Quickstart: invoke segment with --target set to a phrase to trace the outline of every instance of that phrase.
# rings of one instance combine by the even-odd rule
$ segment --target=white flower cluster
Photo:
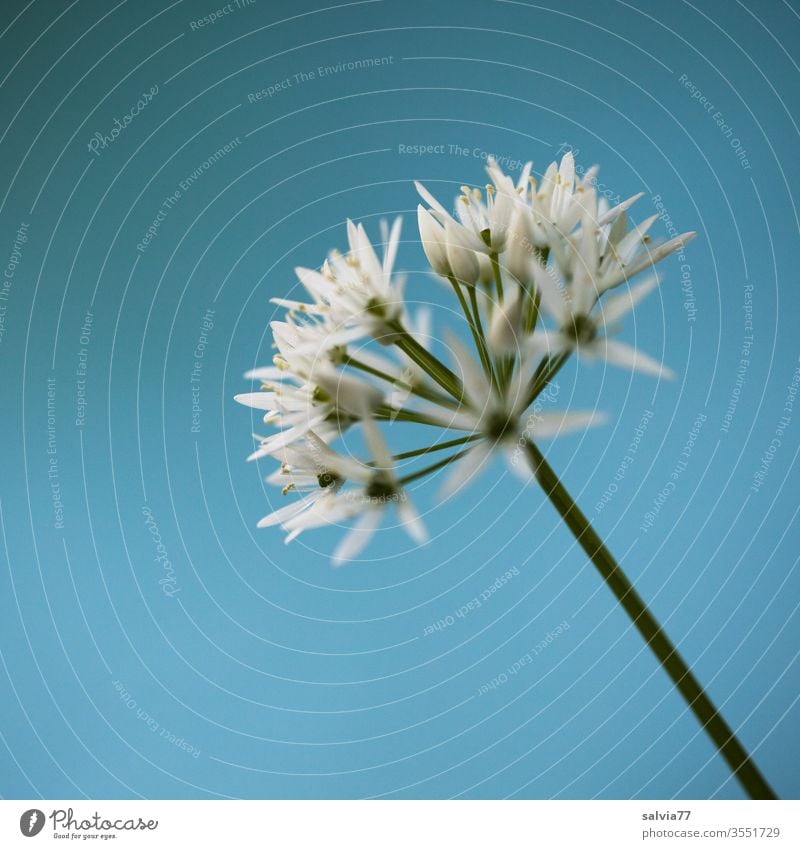
[[[595,168],[578,180],[572,155],[567,152],[559,165],[552,163],[538,184],[527,164],[517,184],[490,160],[487,170],[491,181],[484,191],[463,187],[453,216],[421,184],[416,186],[427,206],[418,206],[419,237],[434,272],[449,282],[466,319],[474,347],[473,352],[454,334],[447,335],[450,365],[432,353],[433,340],[428,311],[411,316],[403,300],[404,279],[394,273],[401,221],[382,225],[383,255],[377,255],[362,226],[348,222],[348,253],[332,252],[319,270],[295,269],[309,301],[274,299],[287,310],[284,320],[271,323],[276,351],[272,365],[245,375],[261,382],[261,390],[236,396],[237,401],[264,412],[264,422],[277,430],[264,438],[250,458],[275,457],[281,466],[266,480],[299,497],[263,518],[258,526],[281,525],[291,540],[306,529],[357,519],[333,555],[336,564],[357,556],[392,505],[413,540],[424,542],[425,529],[407,494],[407,484],[445,467],[452,467],[441,492],[448,497],[477,473],[496,449],[504,452],[513,471],[531,477],[514,455],[518,445],[598,424],[598,414],[578,412],[527,412],[571,353],[667,378],[671,373],[657,361],[613,337],[620,319],[659,284],[654,273],[632,287],[629,281],[687,243],[695,233],[687,233],[657,245],[647,235],[657,215],[629,228],[627,210],[641,194],[610,209],[594,188]],[[378,421],[407,421],[440,429],[431,446],[392,456],[380,432]],[[350,426],[360,426],[370,456],[364,463],[335,449],[333,444]],[[401,477],[396,463],[456,448],[440,461]],[[442,429],[459,432],[459,437],[442,440]],[[365,341],[378,342],[384,349],[369,350]],[[621,293],[602,297],[617,287]]]

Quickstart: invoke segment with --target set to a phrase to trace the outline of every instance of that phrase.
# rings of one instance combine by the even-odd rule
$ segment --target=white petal
[[[601,307],[599,318],[600,323],[606,325],[613,323],[632,310],[652,291],[658,286],[660,279],[658,275],[654,275],[630,288],[625,292],[608,299]]]
[[[628,209],[646,193],[641,192],[631,197],[612,208],[604,212],[599,218],[597,222],[598,226],[603,226],[609,223],[620,215],[620,214]]]
[[[255,409],[265,411],[271,411],[275,409],[277,405],[277,396],[275,392],[265,391],[259,391],[261,392],[245,393],[234,395],[234,400],[243,405]]]
[[[578,412],[548,411],[537,414],[533,427],[533,433],[536,438],[547,438],[559,436],[572,432],[603,424],[608,420],[605,414],[594,411]]]
[[[381,520],[382,510],[375,507],[369,507],[350,530],[336,548],[332,556],[332,565],[339,566],[356,557],[368,544],[375,532]]]
[[[388,236],[388,241],[384,250],[383,263],[383,271],[386,276],[390,275],[394,265],[398,248],[402,222],[402,218],[398,216],[394,221]]]
[[[657,263],[674,252],[678,251],[695,238],[696,232],[690,231],[659,245],[649,248],[643,257],[628,267],[624,267],[615,277],[617,283],[625,279],[630,279],[644,269]],[[616,283],[611,282],[604,288],[609,288]]]
[[[561,179],[561,183],[567,187],[571,188],[574,182],[575,170],[574,156],[572,152],[568,151],[563,155],[558,172]]]
[[[267,455],[272,454],[301,439],[313,428],[322,422],[328,416],[326,412],[285,429],[265,440],[259,449],[249,456],[247,460],[254,460]]]
[[[533,265],[534,273],[534,279],[538,290],[541,294],[541,304],[546,313],[560,324],[564,323],[570,315],[570,310],[565,291],[559,286],[550,274],[554,273],[552,265],[549,270],[537,263]]]
[[[530,210],[526,208],[518,208],[514,215],[509,229],[506,250],[503,260],[506,270],[524,285],[529,283],[532,273],[531,265],[535,261],[533,255],[533,228]]]
[[[425,254],[434,271],[442,276],[449,276],[451,271],[446,252],[444,228],[439,225],[432,216],[423,206],[418,205],[418,224],[420,236]]]
[[[427,202],[429,206],[435,210],[446,219],[451,218],[450,214],[447,211],[438,201],[422,184],[415,180],[415,187],[422,198]]]
[[[244,379],[265,381],[270,380],[281,380],[286,376],[284,371],[274,366],[269,366],[267,367],[260,367],[249,371],[244,374]]]
[[[447,260],[454,276],[458,281],[468,285],[474,285],[478,280],[480,273],[480,266],[474,250],[464,245],[458,225],[448,222],[445,229],[446,247]]]
[[[534,479],[533,473],[521,448],[517,445],[504,445],[503,451],[507,467],[514,476],[526,483]]]
[[[529,337],[526,344],[530,352],[534,354],[543,355],[554,356],[572,347],[573,343],[566,335],[558,331],[550,331],[538,327],[533,336]]]
[[[418,513],[408,497],[406,496],[402,501],[398,502],[397,513],[403,524],[403,528],[412,539],[419,544],[423,544],[428,541],[428,535],[424,525]]]
[[[501,188],[496,193],[492,206],[490,225],[490,237],[493,250],[498,251],[504,249],[509,225],[514,208],[516,194],[512,195]],[[508,188],[513,192],[513,184]]]
[[[390,471],[394,466],[392,456],[374,420],[370,418],[365,418],[362,422],[362,427],[366,443],[372,458],[375,461],[377,468],[386,471]]]
[[[304,267],[296,267],[295,272],[303,285],[316,300],[326,300],[331,290],[331,281],[318,272]]]
[[[519,286],[514,286],[513,290],[507,296],[502,306],[494,310],[491,318],[487,341],[492,353],[499,355],[506,354],[515,354],[519,352],[523,344],[522,319],[524,301],[522,291]]]
[[[670,369],[644,353],[622,342],[604,337],[597,340],[597,344],[602,346],[600,355],[608,362],[622,367],[659,377],[674,379],[675,375]]]
[[[451,331],[445,330],[445,340],[455,367],[455,374],[461,378],[470,401],[480,407],[488,400],[490,386],[482,369],[458,338]]]
[[[455,463],[440,489],[438,497],[442,500],[447,499],[467,483],[472,483],[485,471],[489,464],[488,459],[492,450],[491,446],[486,440],[478,443],[459,459]]]
[[[311,500],[307,497],[295,501],[282,507],[277,509],[260,520],[257,525],[258,529],[272,526],[285,522],[309,507]]]
[[[382,392],[374,386],[346,372],[323,366],[314,371],[313,380],[329,397],[335,406],[348,414],[360,418],[369,416],[376,407],[382,403],[384,397]]]

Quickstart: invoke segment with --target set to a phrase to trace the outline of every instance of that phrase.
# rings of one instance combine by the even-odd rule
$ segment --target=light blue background
[[[409,298],[451,306],[445,291],[425,276],[414,223],[416,177],[444,198],[485,180],[478,151],[533,162],[539,174],[566,141],[583,167],[600,162],[602,183],[624,196],[645,190],[633,217],[651,215],[658,193],[677,228],[700,231],[686,255],[696,317],[690,322],[677,258],[664,263],[665,284],[627,324],[624,337],[666,361],[680,376],[673,384],[597,367],[560,375],[559,404],[608,410],[609,426],[551,443],[548,455],[781,795],[798,797],[797,459],[800,407],[794,409],[759,491],[749,490],[774,437],[798,360],[798,221],[795,203],[800,25],[797,3],[449,2],[362,2],[331,6],[259,0],[200,30],[189,24],[215,10],[207,2],[84,2],[3,4],[0,258],[4,270],[21,222],[30,228],[8,296],[0,352],[3,443],[0,597],[0,794],[5,797],[738,797],[738,787],[543,496],[495,466],[469,493],[437,508],[434,482],[414,490],[434,540],[415,550],[397,528],[378,535],[362,563],[332,570],[327,557],[340,532],[321,531],[285,548],[279,532],[254,528],[276,497],[260,480],[272,467],[245,464],[255,419],[230,399],[247,388],[242,372],[269,359],[269,298],[291,291],[295,264],[316,266],[330,247],[344,242],[344,217],[362,219],[374,235],[381,216],[407,216],[399,265],[410,272]],[[242,143],[199,178],[169,213],[144,254],[136,249],[166,196],[216,150],[237,136]],[[644,515],[670,478],[698,414],[706,416],[686,470],[647,533],[639,529]],[[47,378],[55,378],[55,445],[65,527],[55,528],[48,454]],[[738,381],[747,283],[752,283],[753,347],[729,430],[721,429]],[[98,157],[86,147],[155,84],[158,95]],[[200,376],[200,433],[192,433],[190,380],[204,313],[215,310]],[[602,512],[595,511],[647,409],[654,413],[633,462]],[[149,506],[173,568],[177,595],[165,595],[142,507]],[[565,620],[570,627],[504,685],[477,695]],[[370,57],[391,57],[391,63],[296,83],[293,74]],[[87,351],[86,420],[76,427],[76,369],[82,347]],[[514,566],[519,573],[466,617],[454,613]],[[402,155],[399,145],[459,145],[468,155]],[[422,435],[398,423],[389,431],[393,446],[417,444]],[[246,96],[289,77],[292,85],[254,104]],[[88,346],[79,338],[87,310],[94,315]],[[454,624],[425,636],[426,628],[450,615]],[[737,157],[732,138],[746,151],[749,169]]]

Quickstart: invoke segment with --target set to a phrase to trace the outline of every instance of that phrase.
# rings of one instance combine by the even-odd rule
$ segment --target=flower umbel
[[[543,393],[572,354],[580,361],[596,359],[661,378],[672,373],[655,358],[615,338],[620,321],[661,282],[655,272],[631,286],[633,278],[684,246],[696,234],[688,232],[658,245],[648,236],[657,215],[630,228],[627,213],[640,194],[611,208],[596,196],[594,168],[578,179],[572,153],[548,167],[537,183],[529,163],[516,183],[490,159],[486,189],[463,187],[453,215],[423,186],[416,186],[427,206],[418,206],[419,237],[433,271],[450,284],[473,341],[471,351],[456,334],[449,334],[447,363],[432,351],[432,331],[427,313],[412,316],[403,299],[403,280],[394,274],[401,222],[382,226],[383,254],[379,257],[362,226],[347,221],[348,252],[332,252],[319,269],[297,268],[297,274],[311,300],[278,300],[288,315],[271,325],[277,353],[272,364],[246,375],[261,382],[260,390],[236,396],[238,401],[260,411],[276,432],[261,438],[250,460],[273,456],[281,466],[266,479],[293,500],[264,516],[258,526],[280,525],[290,541],[306,530],[343,522],[354,523],[332,554],[335,565],[358,557],[390,510],[416,544],[426,541],[426,530],[408,495],[410,485],[449,467],[440,493],[447,498],[476,478],[498,451],[525,481],[537,481],[748,794],[754,798],[775,798],[773,791],[609,551],[549,465],[537,442],[601,423],[604,418],[595,412],[542,410]],[[392,455],[379,429],[381,422],[412,423],[436,433],[432,443]],[[362,435],[368,458],[362,461],[335,445],[347,431]],[[402,474],[400,461],[421,466]],[[367,349],[368,341],[382,346],[381,352]]]
[[[537,184],[529,162],[516,183],[490,159],[485,189],[463,186],[452,215],[421,183],[416,186],[426,205],[418,208],[419,236],[433,271],[450,283],[472,337],[472,351],[455,333],[446,337],[450,355],[443,361],[432,352],[430,317],[412,315],[403,298],[404,280],[394,272],[400,237],[400,220],[381,227],[382,254],[374,248],[363,225],[347,221],[347,252],[332,251],[318,270],[300,267],[295,272],[311,300],[275,299],[288,313],[271,324],[276,352],[272,365],[247,373],[262,384],[259,390],[236,396],[238,401],[263,412],[274,433],[261,438],[250,460],[272,456],[281,462],[280,471],[266,478],[295,502],[271,512],[260,525],[281,525],[291,540],[302,531],[325,524],[356,520],[355,531],[336,552],[337,562],[360,553],[387,507],[393,506],[414,539],[422,540],[420,520],[410,506],[405,485],[451,465],[440,492],[447,497],[475,478],[498,451],[516,474],[530,481],[530,469],[518,459],[525,440],[551,438],[603,422],[597,412],[541,411],[534,416],[528,411],[570,354],[599,359],[657,376],[671,375],[658,361],[614,338],[618,323],[659,282],[655,275],[628,289],[630,278],[664,258],[694,236],[691,232],[655,248],[646,238],[654,218],[630,229],[626,212],[640,194],[611,209],[596,197],[593,168],[579,180],[571,153],[558,164],[552,162]],[[400,460],[429,463],[401,477],[377,427],[380,421],[413,423],[440,431],[430,445],[401,455]],[[357,423],[373,456],[364,464],[336,450],[335,443]],[[626,291],[604,298],[606,291],[625,284]],[[453,449],[440,460],[428,455]]]

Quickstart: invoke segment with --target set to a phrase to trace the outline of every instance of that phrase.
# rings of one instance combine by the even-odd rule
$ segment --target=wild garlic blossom
[[[603,416],[594,412],[541,410],[535,402],[571,353],[666,378],[670,373],[659,361],[614,338],[620,322],[660,281],[655,274],[630,287],[630,280],[684,245],[695,235],[690,232],[659,245],[649,239],[655,216],[631,228],[627,211],[641,194],[611,208],[594,190],[595,168],[579,179],[570,153],[536,180],[529,162],[515,181],[490,160],[486,189],[463,187],[453,214],[425,187],[419,184],[418,233],[433,272],[452,286],[471,345],[458,332],[445,333],[447,354],[439,357],[428,310],[412,313],[403,298],[404,279],[395,272],[401,221],[382,225],[380,256],[362,225],[347,221],[347,252],[332,251],[319,269],[295,269],[308,300],[274,299],[287,313],[271,325],[276,352],[272,364],[246,374],[261,384],[256,390],[236,396],[236,400],[264,414],[262,421],[274,431],[262,437],[250,459],[274,458],[281,466],[266,479],[292,501],[271,511],[258,525],[282,527],[289,541],[308,528],[355,522],[333,556],[336,563],[356,557],[390,509],[415,542],[422,542],[427,535],[407,490],[410,484],[447,468],[440,495],[452,497],[499,452],[514,473],[530,481],[536,470],[521,460],[521,447],[602,423]],[[381,422],[411,423],[436,433],[425,447],[392,455],[380,433]],[[350,429],[362,438],[368,456],[359,461],[340,443]]]
[[[672,376],[664,364],[615,337],[622,319],[660,284],[655,272],[632,284],[632,279],[687,243],[695,235],[691,231],[659,244],[648,235],[658,216],[629,227],[628,210],[641,195],[634,196],[612,208],[595,193],[595,168],[577,179],[573,157],[568,153],[536,180],[528,163],[516,183],[490,160],[486,190],[464,187],[451,215],[426,187],[416,184],[425,205],[418,206],[419,237],[433,271],[451,286],[473,345],[469,349],[460,334],[445,332],[447,355],[440,357],[427,310],[413,316],[403,300],[403,278],[394,274],[401,224],[382,225],[380,258],[362,226],[347,221],[348,251],[331,253],[319,269],[297,268],[296,273],[310,300],[275,299],[288,313],[271,324],[276,351],[272,364],[246,374],[262,385],[236,399],[259,412],[273,432],[261,437],[250,459],[274,458],[280,466],[267,477],[289,500],[260,520],[259,527],[281,526],[288,542],[307,530],[345,523],[352,525],[331,555],[336,565],[359,556],[387,514],[394,514],[414,543],[423,544],[428,535],[408,492],[411,484],[447,468],[440,494],[449,498],[478,477],[496,453],[524,480],[536,480],[751,799],[776,798],[774,791],[547,461],[537,442],[601,423],[604,417],[593,412],[543,410],[557,372],[573,353],[580,362],[594,359],[659,377]],[[432,430],[436,437],[421,448],[392,454],[379,428],[386,423]],[[350,433],[361,437],[367,455],[361,460],[351,452]]]

